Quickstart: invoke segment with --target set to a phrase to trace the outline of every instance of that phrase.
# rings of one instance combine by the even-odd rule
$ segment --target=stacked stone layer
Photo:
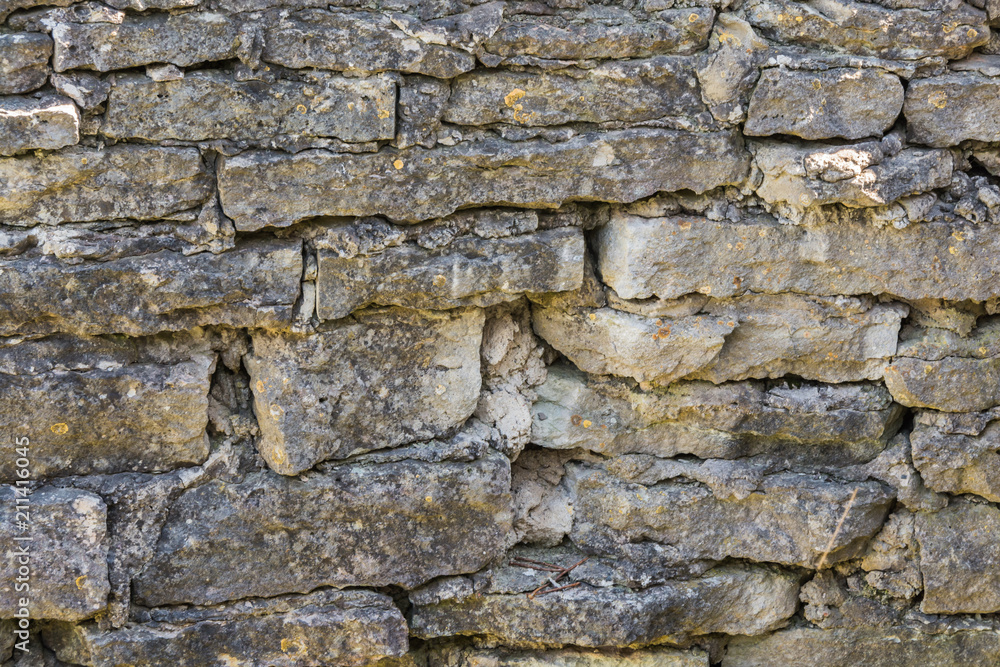
[[[159,665],[422,667],[956,666],[1000,663],[1000,39],[997,1],[697,0],[333,0],[0,0],[0,414],[3,577],[0,581],[0,663],[3,667]],[[19,637],[16,542],[31,533],[30,653]],[[30,489],[30,529],[15,522],[15,495]],[[13,444],[30,440],[26,481]]]

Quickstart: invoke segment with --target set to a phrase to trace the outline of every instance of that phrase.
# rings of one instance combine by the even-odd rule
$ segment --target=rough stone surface
[[[56,149],[76,144],[79,140],[80,114],[72,101],[66,98],[52,96],[39,99],[24,97],[10,97],[0,98],[0,155],[10,156],[23,151],[38,149]]]
[[[307,336],[260,332],[252,336],[253,351],[245,360],[254,394],[254,408],[262,435],[256,446],[273,471],[295,475],[328,458],[345,458],[363,452],[443,436],[466,421],[476,408],[481,384],[479,351],[484,321],[482,310],[464,309],[441,312],[394,308],[360,311],[350,318],[324,324],[316,334]]]
[[[994,502],[1000,502],[1000,426],[996,422],[997,415],[993,412],[965,414],[918,411],[911,439],[914,463],[927,485],[938,491],[956,494],[975,494]]]
[[[14,618],[22,595],[31,599],[28,607],[31,617],[74,621],[90,617],[105,608],[109,587],[108,578],[106,528],[107,508],[99,496],[84,491],[43,487],[28,494],[28,531],[18,530],[14,521],[24,521],[24,517],[16,517],[16,497],[23,497],[24,486],[0,486],[0,497],[4,502],[4,521],[0,528],[0,533],[6,546],[2,562],[3,578],[0,587],[0,618]],[[29,592],[17,590],[22,548],[29,550]],[[14,538],[30,536],[30,542],[18,541]]]
[[[320,78],[313,84],[280,81],[267,85],[252,81],[240,82],[219,71],[193,72],[180,80],[159,82],[142,75],[120,76],[111,88],[106,119],[101,127],[102,134],[114,138],[134,138],[156,141],[167,139],[198,140],[227,138],[237,140],[265,139],[277,135],[300,135],[338,138],[351,143],[393,138],[395,86],[387,79],[347,79],[336,77]]]
[[[712,571],[697,579],[675,582],[638,591],[614,587],[602,588],[583,587],[557,595],[551,595],[530,600],[524,595],[484,595],[432,605],[416,605],[411,622],[411,632],[421,639],[457,635],[471,635],[512,646],[531,648],[572,644],[578,646],[634,647],[659,642],[684,642],[693,637],[717,632],[754,635],[780,627],[794,612],[797,602],[798,578],[792,574],[762,567],[732,566]],[[746,605],[751,598],[758,603]]]
[[[434,659],[449,667],[483,667],[490,665],[501,667],[709,667],[708,654],[700,649],[682,650],[670,648],[654,648],[636,651],[615,651],[578,649],[526,650],[520,651],[488,649],[457,649],[448,647],[434,652]]]
[[[9,33],[0,35],[0,94],[6,95],[29,92],[43,86],[50,72],[48,62],[53,50],[52,39],[46,35],[35,33]],[[2,5],[0,5],[0,17],[4,14]]]
[[[136,599],[145,605],[210,604],[247,597],[268,597],[287,592],[305,592],[320,586],[366,586],[395,585],[411,588],[438,576],[474,572],[502,554],[511,527],[510,464],[501,454],[487,453],[482,459],[430,462],[413,459],[344,463],[302,480],[260,472],[235,485],[213,481],[186,492],[174,503],[151,562],[133,583]],[[249,557],[257,566],[250,571],[243,567]],[[214,573],[205,570],[209,562]]]
[[[0,159],[0,222],[20,226],[128,218],[140,220],[158,219],[197,206],[210,197],[211,179],[197,151],[193,149],[119,145],[101,150],[79,147],[55,153],[17,158]]]
[[[108,633],[92,623],[83,625],[55,624],[45,630],[45,638],[60,659],[75,664],[95,665],[116,664],[154,664],[169,661],[174,664],[222,664],[240,662],[247,664],[300,665],[325,663],[360,667],[383,658],[403,655],[408,647],[406,623],[389,596],[365,591],[324,591],[302,596],[287,596],[266,600],[241,602],[223,607],[154,612],[143,622]]]
[[[643,129],[610,132],[599,135],[584,134],[554,145],[543,141],[512,142],[496,139],[428,151],[422,148],[381,152],[371,155],[348,156],[322,151],[307,151],[293,156],[269,152],[245,152],[220,164],[219,187],[223,209],[241,231],[251,231],[267,226],[286,226],[307,217],[384,215],[400,221],[417,221],[446,215],[462,207],[491,204],[554,208],[565,201],[607,200],[632,202],[661,190],[689,189],[699,192],[739,180],[746,174],[747,158],[737,134],[729,132],[703,133]]]
[[[59,335],[0,347],[0,427],[12,433],[30,424],[35,431],[31,440],[31,469],[36,476],[166,470],[178,466],[203,463],[210,451],[206,433],[209,384],[216,358],[205,342],[182,335],[120,340]],[[0,461],[0,478],[11,483],[17,478],[14,456]]]
[[[1000,86],[1000,77],[969,73],[952,73],[912,82],[907,91],[904,112],[906,116],[908,139],[916,143],[939,147],[950,146],[964,140],[974,140],[986,142],[1000,142],[1000,124],[994,111]]]
[[[750,100],[744,132],[750,136],[788,134],[811,140],[838,138],[851,140],[881,135],[893,125],[902,110],[904,91],[898,77],[882,70],[834,68],[818,72],[800,71],[792,72],[776,69],[765,69]]]
[[[408,306],[422,308],[449,308],[461,306],[490,306],[514,299],[526,292],[559,292],[579,288],[582,282],[584,246],[583,234],[577,228],[564,228],[498,239],[483,239],[473,236],[460,237],[444,247],[427,249],[408,244],[389,248],[370,254],[345,257],[335,249],[327,250],[318,243],[317,313],[321,319],[338,319],[368,304]]]

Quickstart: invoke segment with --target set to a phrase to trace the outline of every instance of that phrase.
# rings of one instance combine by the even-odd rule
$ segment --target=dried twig
[[[568,589],[574,588],[580,586],[581,582],[575,582],[564,586],[548,589],[537,593],[537,596],[545,595],[546,594]]]
[[[564,586],[558,586],[557,583],[563,577],[575,568],[589,560],[588,556],[569,566],[562,568],[558,568],[558,573],[554,578],[550,576],[546,582],[527,595],[528,599],[533,599],[537,596],[579,586],[581,582],[577,582]],[[540,561],[530,561],[534,563],[540,563]],[[530,567],[527,565],[520,565],[523,567]],[[521,559],[525,561],[530,559]]]
[[[516,556],[511,559],[513,561],[515,560],[527,563],[554,568],[557,570],[562,570],[562,567],[554,564],[542,561],[540,561],[518,556]]]
[[[564,576],[572,570],[589,560],[589,557],[586,557],[574,564],[566,568],[562,569],[560,573],[555,577],[555,581],[558,581]]]
[[[510,565],[523,568],[549,572],[562,572],[563,568],[552,566],[554,567],[543,566],[527,563],[515,562],[515,560],[511,560]]]
[[[818,565],[816,570],[820,570],[824,567],[827,558],[837,538],[857,496],[860,487],[856,487],[846,504],[843,514],[838,522]]]

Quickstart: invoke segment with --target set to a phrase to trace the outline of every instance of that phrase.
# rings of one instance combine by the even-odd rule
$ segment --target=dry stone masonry
[[[977,667],[1000,662],[1000,1],[989,0],[0,0],[0,667]]]

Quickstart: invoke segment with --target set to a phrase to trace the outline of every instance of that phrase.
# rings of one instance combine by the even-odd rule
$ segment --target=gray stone
[[[1000,295],[1000,268],[993,259],[1000,251],[1000,232],[996,226],[937,222],[912,225],[905,229],[878,228],[862,223],[837,223],[802,226],[783,225],[766,217],[745,218],[739,222],[715,222],[695,216],[647,218],[616,212],[597,235],[598,265],[603,281],[625,299],[643,299],[653,296],[671,300],[696,292],[722,298],[752,293],[835,295],[889,294],[907,299],[935,298],[984,301]]]
[[[481,70],[460,76],[452,84],[451,96],[444,114],[444,121],[462,125],[482,125],[501,122],[529,126],[540,126],[579,122],[601,123],[608,122],[637,123],[656,120],[672,120],[682,126],[697,126],[699,122],[695,117],[708,111],[701,97],[695,70],[697,63],[693,58],[663,56],[644,60],[612,61],[584,71],[562,71],[558,73],[515,72],[504,70]]]
[[[716,19],[709,45],[709,49],[698,72],[702,96],[715,118],[721,122],[740,123],[745,121],[749,99],[760,75],[760,66],[764,64],[772,47],[757,35],[749,23],[732,13],[720,13]]]
[[[316,150],[295,154],[249,151],[220,162],[219,187],[223,209],[241,231],[252,231],[268,226],[287,226],[307,217],[384,215],[392,219],[411,222],[444,216],[460,208],[482,205],[506,205],[554,208],[566,201],[634,201],[664,190],[690,189],[698,192],[741,181],[748,171],[748,159],[738,132],[695,133],[655,129],[639,129],[579,135],[560,144],[539,140],[516,142],[492,139],[433,149],[382,150],[375,154],[345,155]]]
[[[801,461],[819,460],[834,465],[850,465],[874,460],[898,427],[904,412],[881,385],[860,384],[768,386],[761,382],[726,383],[718,386],[703,382],[676,383],[662,391],[642,391],[622,381],[608,378],[591,378],[567,366],[552,366],[544,383],[536,389],[539,399],[532,407],[532,443],[554,449],[585,449],[606,455],[645,454],[667,457],[688,454],[703,458],[735,459],[767,452],[781,452]]]
[[[709,667],[708,653],[699,649],[683,650],[671,648],[654,648],[636,651],[589,650],[577,648],[548,650],[466,649],[447,647],[434,651],[432,660],[439,661],[434,663],[455,667]]]
[[[10,13],[19,9],[25,9],[40,5],[53,6],[66,6],[72,4],[72,0],[2,0],[0,3],[0,22],[4,21]]]
[[[785,144],[766,140],[751,145],[756,163],[763,173],[763,181],[757,188],[757,194],[767,203],[793,209],[838,204],[850,207],[876,207],[889,205],[905,196],[921,193],[950,185],[953,167],[953,158],[948,151],[911,148],[891,156],[884,154],[880,143],[868,142],[847,146]]]
[[[636,647],[657,643],[682,643],[698,636],[716,633],[756,635],[782,627],[797,607],[798,577],[790,573],[759,566],[734,565],[713,570],[696,579],[676,581],[636,591],[618,587],[598,588],[587,585],[530,599],[524,594],[490,594],[473,596],[461,601],[450,600],[436,604],[414,606],[410,634],[426,639],[456,635],[472,635],[510,647],[537,648],[571,645],[581,647]]]
[[[862,555],[869,539],[880,529],[893,504],[894,495],[877,482],[846,483],[815,475],[783,473],[761,476],[754,491],[719,498],[707,487],[688,479],[651,483],[656,477],[642,479],[645,483],[628,482],[604,470],[581,468],[574,472],[575,487],[573,542],[589,553],[613,555],[626,552],[639,542],[652,541],[673,550],[679,560],[741,558],[814,568],[822,561],[831,564]],[[842,525],[837,529],[854,492],[858,492]]]
[[[440,44],[424,42],[421,38],[408,36],[386,15],[369,12],[339,11],[333,12],[316,9],[309,9],[284,17],[265,29],[263,56],[264,61],[291,68],[315,67],[320,69],[369,73],[391,70],[423,74],[440,78],[451,78],[474,68],[475,58],[469,53]]]
[[[334,664],[353,667],[361,667],[381,658],[403,655],[409,649],[405,619],[388,596],[368,591],[326,591],[305,595],[239,602],[219,608],[152,610],[144,621],[107,633],[93,623],[74,625],[55,623],[45,627],[44,639],[60,659],[78,665],[113,665],[193,664],[302,665]]]
[[[853,54],[891,59],[915,60],[932,56],[943,56],[950,59],[963,59],[976,47],[985,44],[990,38],[985,14],[963,2],[946,3],[943,7],[894,9],[871,3],[846,0],[825,0],[822,11],[793,0],[759,0],[748,7],[747,20],[765,36],[781,43],[816,48],[825,48]]]
[[[427,462],[405,458],[398,461],[345,463],[299,480],[267,472],[257,473],[234,485],[215,480],[185,492],[173,505],[150,564],[133,582],[136,601],[152,606],[182,603],[209,604],[246,597],[268,597],[283,593],[309,591],[321,586],[401,586],[409,589],[439,576],[475,572],[502,556],[511,530],[510,467],[505,456],[491,451],[478,460]]]
[[[934,490],[955,494],[976,494],[994,502],[1000,502],[1000,424],[995,413],[952,414],[918,410],[910,440],[913,448],[913,460],[925,483]],[[985,422],[985,425],[967,423],[974,420]]]
[[[837,138],[852,140],[881,135],[893,125],[902,108],[904,91],[898,77],[882,70],[837,68],[816,72],[773,69],[765,69],[749,102],[748,116],[744,129],[745,135],[756,136],[788,134],[811,140]]]
[[[136,138],[154,141],[174,139],[195,141],[209,139],[260,140],[280,135],[297,135],[338,138],[352,143],[394,138],[395,85],[388,78],[348,79],[337,77],[317,77],[313,83],[282,81],[266,84],[256,81],[240,82],[221,71],[196,71],[178,80],[158,82],[141,75],[118,75],[110,93],[107,113],[100,132],[112,138]]]
[[[950,73],[945,75],[915,80],[908,87],[904,109],[907,125],[907,137],[912,142],[938,147],[952,146],[966,140],[989,142],[1000,142],[1000,124],[997,97],[1000,92],[1000,76],[986,76],[974,73]]]
[[[483,239],[476,236],[462,236],[442,248],[426,249],[410,244],[387,248],[369,255],[342,257],[318,244],[317,312],[321,319],[338,319],[367,304],[392,305],[436,309],[464,306],[490,306],[517,298],[525,292],[557,292],[579,288],[582,282],[585,239],[578,228],[561,228],[536,233],[497,239]]]
[[[13,618],[22,597],[28,597],[30,618],[74,621],[90,617],[105,608],[109,591],[107,558],[106,523],[107,508],[99,496],[85,491],[43,487],[27,495],[28,531],[19,531],[15,522],[25,519],[16,515],[16,502],[25,487],[0,486],[0,497],[5,508],[5,520],[0,526],[0,536],[5,544],[0,583],[0,618]],[[28,549],[30,576],[24,577],[19,568],[24,567],[22,548]],[[17,586],[27,580],[30,591],[18,590]],[[19,541],[15,538],[31,536],[31,542]],[[13,438],[11,433],[10,456],[14,456]]]
[[[942,329],[918,329],[906,332],[901,341],[896,359],[885,369],[885,382],[895,400],[909,407],[926,408],[948,412],[973,412],[987,410],[1000,404],[1000,318],[990,317],[983,320],[970,336],[964,338],[955,332]]]
[[[253,352],[245,358],[254,395],[254,408],[262,434],[256,446],[269,466],[278,473],[293,475],[313,467],[317,462],[331,458],[345,458],[359,453],[445,435],[470,418],[477,405],[481,384],[479,353],[484,320],[481,309],[463,309],[441,312],[393,308],[361,311],[348,319],[327,322],[312,336],[259,331],[253,335]]]
[[[36,155],[0,160],[0,223],[22,226],[119,219],[153,220],[192,208],[207,200],[212,190],[212,180],[196,149],[120,145],[102,149],[78,147],[46,155]]]
[[[293,305],[299,294],[302,269],[301,243],[298,239],[280,240],[259,239],[244,242],[232,250],[218,255],[204,253],[188,256],[169,250],[102,261],[77,263],[46,256],[5,259],[0,261],[0,335],[46,334],[60,332],[83,334],[122,333],[134,336],[211,324],[226,324],[238,327],[284,327],[291,321]]]
[[[12,433],[29,424],[32,429],[31,475],[38,480],[53,476],[136,471],[158,471],[204,462],[210,451],[205,431],[208,420],[208,391],[216,359],[203,338],[184,336],[121,340],[66,336],[23,341],[0,348],[0,428]],[[0,461],[0,480],[11,481],[16,478],[13,456]]]
[[[50,78],[52,85],[60,94],[70,98],[79,106],[85,110],[93,109],[106,101],[111,87],[111,83],[102,79],[95,75],[79,72],[73,72],[66,74],[53,74]]]
[[[237,19],[223,14],[210,12],[193,12],[177,14],[156,13],[141,15],[129,14],[120,24],[108,23],[58,23],[51,30],[54,43],[53,67],[58,73],[78,68],[104,72],[157,63],[168,63],[184,67],[210,61],[217,61],[235,58],[240,45],[241,27]]]
[[[71,100],[63,97],[49,96],[39,98],[13,97],[0,97],[0,155],[7,156],[34,149],[53,150],[78,143],[80,118],[78,110]]]
[[[49,36],[36,33],[9,33],[0,35],[0,95],[24,93],[38,88],[45,84],[50,71],[48,63],[53,51],[52,40]],[[4,15],[3,4],[0,4],[0,21]]]
[[[709,364],[720,352],[727,336],[735,329],[737,323],[705,315],[695,315],[667,320],[641,316],[609,308],[591,309],[538,308],[534,309],[532,321],[536,333],[581,369],[589,373],[615,375],[633,378],[638,381],[665,385],[691,374]]]
[[[996,539],[1000,526],[1000,510],[990,505],[954,501],[946,508],[934,513],[917,513],[916,518],[916,535],[920,549],[920,568],[924,584],[924,595],[920,610],[929,614],[993,613],[1000,610],[1000,546]]]
[[[936,633],[902,626],[841,628],[826,630],[810,627],[798,627],[781,630],[766,637],[734,638],[729,643],[722,667],[770,667],[774,665],[794,665],[798,667],[854,667],[858,665],[869,667],[952,667],[956,665],[980,665],[993,664],[1000,660],[1000,632],[975,629]]]
[[[484,42],[485,51],[502,59],[529,56],[544,59],[568,60],[641,58],[658,55],[695,53],[706,46],[716,12],[706,6],[687,9],[674,9],[657,12],[657,19],[607,24],[592,20],[576,21],[547,21],[534,17],[503,23],[495,34]]]

